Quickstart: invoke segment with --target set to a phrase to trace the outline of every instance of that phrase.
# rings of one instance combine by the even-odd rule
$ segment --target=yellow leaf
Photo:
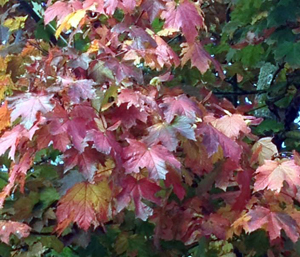
[[[20,29],[20,28],[24,28],[25,22],[27,18],[27,16],[20,16],[18,17],[10,18],[6,20],[5,21],[3,24],[5,27],[9,28],[10,31],[14,31]]]
[[[115,167],[115,164],[113,160],[111,159],[107,159],[104,166],[100,164],[99,164],[97,173],[95,174],[94,181],[99,181],[104,179],[102,178],[107,178],[111,176],[112,171]]]
[[[0,101],[3,100],[5,91],[9,89],[13,88],[14,83],[13,82],[11,79],[10,75],[6,74],[8,75],[0,75]]]
[[[9,3],[9,0],[0,0],[0,6],[4,6],[8,1]]]
[[[10,60],[10,58],[4,58],[0,56],[0,73],[6,73],[7,68],[7,64]]]
[[[62,32],[62,31],[66,31],[70,29],[71,27],[76,28],[77,28],[79,24],[84,17],[86,12],[85,10],[81,9],[82,10],[77,10],[77,11],[72,13],[65,17],[65,18],[61,24],[57,29],[55,35],[56,38],[58,38]]]

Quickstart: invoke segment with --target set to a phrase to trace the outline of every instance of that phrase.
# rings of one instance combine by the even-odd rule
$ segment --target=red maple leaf
[[[204,26],[204,20],[202,14],[198,12],[198,11],[194,3],[188,0],[181,0],[176,7],[176,2],[168,2],[166,5],[166,10],[162,12],[161,17],[163,19],[165,19],[164,27],[168,29],[173,29],[178,31],[181,28],[185,37],[188,42],[194,43],[195,39],[198,34],[197,29]]]
[[[251,196],[251,187],[253,174],[253,170],[249,169],[245,169],[243,170],[238,172],[237,181],[240,188],[240,193],[232,207],[233,210],[242,210],[246,205],[249,200],[250,200]]]
[[[62,82],[63,85],[68,88],[68,94],[72,103],[80,103],[81,98],[82,100],[92,99],[96,97],[95,90],[96,89],[92,86],[96,84],[93,80],[84,79],[86,80],[77,80],[75,81],[67,79],[63,79]]]
[[[170,169],[166,176],[166,179],[165,183],[167,187],[173,186],[173,191],[180,200],[183,200],[186,194],[185,188],[183,187],[181,177],[179,173],[175,170],[174,169]]]
[[[233,160],[237,161],[240,159],[242,151],[241,147],[234,141],[231,139],[227,137],[222,133],[210,125],[204,122],[198,126],[198,127],[196,131],[196,135],[200,135],[204,136],[202,141],[204,145],[205,146],[209,157],[211,157],[214,153],[218,152],[218,147],[220,146],[222,147],[224,156],[232,159]]]
[[[188,44],[184,43],[182,45],[182,51],[181,55],[183,56],[181,60],[181,65],[184,66],[190,59],[191,63],[191,66],[197,67],[197,68],[202,74],[206,72],[209,68],[211,63],[213,63],[215,67],[218,72],[219,76],[223,79],[225,78],[222,68],[219,62],[212,57],[211,57],[209,53],[207,53],[200,42],[192,42],[192,44]]]
[[[168,123],[170,123],[176,115],[181,116],[185,116],[195,121],[196,115],[200,113],[200,111],[196,104],[196,103],[191,100],[185,95],[181,94],[183,95],[175,96],[167,96],[163,98],[163,103],[159,105],[164,111],[165,118]]]
[[[66,132],[54,135],[53,136],[50,132],[49,126],[44,126],[40,130],[39,129],[35,135],[37,138],[37,148],[40,150],[46,148],[52,143],[54,148],[59,150],[59,151],[63,152],[67,149],[67,145],[71,144],[70,143],[70,139],[69,136]]]
[[[157,180],[158,179],[164,179],[168,171],[166,166],[167,164],[179,169],[181,165],[179,161],[162,145],[156,145],[148,146],[143,142],[132,139],[127,139],[129,146],[124,149],[123,153],[123,157],[125,161],[124,166],[126,173],[139,173],[141,168],[148,168],[150,178]]]
[[[21,138],[24,137],[31,138],[28,132],[28,131],[25,130],[23,126],[19,125],[16,125],[11,131],[7,131],[1,136],[0,141],[0,155],[3,155],[10,147],[10,150],[8,155],[9,159],[10,157],[13,161],[15,157],[16,148]]]
[[[294,160],[282,161],[278,161],[266,160],[265,163],[256,170],[254,189],[257,191],[262,190],[266,188],[278,192],[280,192],[283,186],[284,180],[289,186],[289,187],[296,191],[298,186],[300,182],[300,166],[295,164]]]
[[[131,63],[120,62],[116,59],[112,59],[112,58],[105,62],[105,65],[111,70],[112,70],[116,78],[116,82],[119,83],[125,79],[127,78],[131,78],[135,79],[138,83],[143,84],[143,76],[141,70],[137,69],[134,65],[130,64]]]
[[[33,149],[27,149],[27,151],[25,152],[17,163],[12,163],[9,174],[10,175],[9,177],[8,184],[3,188],[1,193],[0,194],[0,208],[3,207],[3,204],[7,196],[10,195],[11,191],[17,182],[20,184],[20,191],[24,193],[24,186],[27,172],[31,167],[33,163],[34,151]]]
[[[13,110],[11,114],[11,121],[14,122],[20,115],[21,117],[21,124],[23,124],[26,129],[30,129],[33,125],[34,123],[37,119],[37,113],[40,112],[44,114],[51,111],[52,110],[54,106],[50,103],[50,99],[54,96],[50,95],[40,95],[29,93],[27,93],[21,96],[11,98],[11,100],[16,100],[9,106],[14,109]]]
[[[210,214],[206,219],[201,225],[201,228],[205,236],[211,236],[211,234],[215,235],[218,238],[224,240],[226,240],[226,236],[227,232],[230,227],[231,224],[229,220],[221,215],[216,213],[212,213],[214,214]]]
[[[44,17],[45,26],[46,25],[56,18],[59,24],[63,21],[65,17],[74,11],[71,4],[66,2],[58,1],[57,1],[46,9]]]
[[[131,176],[127,176],[122,182],[122,191],[118,194],[116,198],[118,203],[117,204],[117,212],[119,212],[125,208],[130,203],[131,199],[134,201],[135,207],[136,216],[142,220],[146,220],[154,212],[151,208],[141,201],[143,199],[150,201],[159,205],[162,201],[154,195],[161,189],[157,184],[152,182],[145,178],[137,180]]]
[[[47,116],[48,120],[50,120],[49,127],[50,134],[54,136],[67,133],[70,137],[74,146],[78,151],[82,152],[87,145],[86,139],[87,127],[88,123],[92,120],[97,117],[93,108],[89,104],[76,105],[69,115],[64,108],[60,107],[62,106],[57,105],[53,112],[49,113]]]
[[[282,212],[274,212],[262,206],[258,206],[246,213],[246,217],[249,217],[250,219],[244,226],[245,231],[250,233],[258,229],[265,229],[268,233],[271,241],[276,240],[274,239],[280,238],[281,234],[280,233],[283,228],[286,234],[293,242],[297,241],[299,237],[298,226],[295,220],[290,216],[286,213]]]
[[[97,169],[97,164],[100,162],[104,164],[103,156],[97,151],[88,147],[81,153],[76,150],[76,149],[72,148],[68,150],[64,153],[64,166],[65,172],[69,171],[70,170],[76,166],[78,166],[79,169],[88,180],[92,181],[94,175]]]
[[[168,150],[172,151],[176,150],[176,148],[178,145],[179,140],[177,138],[177,132],[189,139],[195,141],[195,133],[193,128],[192,127],[192,120],[184,116],[180,116],[175,119],[173,123],[169,124],[165,122],[161,123],[158,123],[148,128],[149,135],[144,138],[144,142],[148,144],[161,142]]]
[[[155,18],[161,13],[161,11],[165,9],[165,4],[160,0],[144,0],[141,6],[142,10],[144,10],[147,14],[151,23],[152,23]]]
[[[138,120],[144,123],[146,123],[148,115],[149,114],[144,111],[140,110],[133,106],[132,106],[129,108],[127,108],[126,104],[121,104],[111,115],[112,124],[113,123],[121,122],[122,125],[127,129],[131,128],[131,127],[136,125]]]

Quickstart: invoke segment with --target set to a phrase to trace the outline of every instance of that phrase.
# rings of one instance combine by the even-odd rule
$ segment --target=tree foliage
[[[0,50],[0,173],[0,256],[13,256],[194,256],[198,257],[227,256],[299,256],[300,218],[300,154],[300,139],[298,111],[300,102],[300,51],[299,32],[300,2],[296,0],[214,0],[208,1],[176,0],[129,0],[13,1],[1,0],[0,38],[2,43]]]

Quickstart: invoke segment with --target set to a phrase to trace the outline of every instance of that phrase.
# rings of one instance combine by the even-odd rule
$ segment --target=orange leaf
[[[5,102],[0,108],[0,131],[10,126],[10,115],[11,111],[9,109],[7,105],[7,102]]]

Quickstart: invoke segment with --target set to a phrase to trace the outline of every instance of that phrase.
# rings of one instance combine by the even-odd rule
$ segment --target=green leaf
[[[0,243],[0,256],[3,257],[10,257],[11,255],[11,250],[10,246],[7,245],[3,243]]]
[[[284,124],[273,119],[266,119],[262,121],[258,126],[253,128],[253,132],[256,134],[263,135],[267,133],[268,132],[272,132],[277,133],[284,130]]]
[[[90,39],[87,37],[83,37],[83,34],[81,33],[77,33],[74,37],[74,45],[75,49],[79,50],[77,51],[86,52],[88,50],[90,43]]]
[[[278,61],[286,61],[291,67],[296,68],[300,67],[300,57],[299,59],[300,53],[300,43],[286,42],[282,42],[284,43],[279,44],[275,51],[274,50],[275,55],[275,59]]]
[[[264,50],[262,46],[260,45],[249,45],[240,50],[237,50],[233,57],[231,58],[235,61],[241,61],[242,64],[247,67],[254,67],[258,66],[258,63],[262,61],[264,56]]]
[[[45,236],[41,237],[41,240],[40,240],[44,247],[50,248],[54,250],[59,253],[61,253],[62,252],[64,248],[64,244],[55,236],[54,235],[52,236]]]
[[[256,256],[261,256],[266,253],[270,246],[269,240],[267,235],[265,231],[263,230],[257,230],[257,231],[250,233],[252,234],[247,235],[245,239],[245,243],[247,250],[254,250],[256,253],[255,257]]]
[[[40,201],[41,201],[43,205],[42,208],[45,209],[51,205],[54,202],[60,199],[60,196],[57,191],[53,188],[44,188],[40,193]]]

